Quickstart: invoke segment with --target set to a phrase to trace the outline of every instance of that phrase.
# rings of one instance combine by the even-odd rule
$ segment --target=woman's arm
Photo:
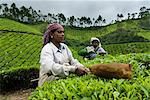
[[[69,72],[75,72],[76,68],[76,66],[61,65],[61,64],[55,62],[54,59],[54,55],[52,50],[48,48],[44,48],[41,53],[41,57],[40,61],[41,65],[41,73],[44,74],[50,73],[56,76],[68,76],[69,74]]]
[[[98,54],[107,54],[107,52],[101,47],[99,47],[99,49],[97,51]]]

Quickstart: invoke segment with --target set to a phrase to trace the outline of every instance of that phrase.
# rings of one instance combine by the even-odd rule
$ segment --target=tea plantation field
[[[100,28],[84,28],[65,27],[65,37],[66,43],[69,47],[73,53],[73,56],[78,59],[81,63],[87,67],[89,67],[94,64],[101,63],[130,63],[132,66],[132,77],[130,80],[120,79],[112,79],[110,80],[97,77],[91,74],[86,75],[79,77],[75,75],[71,75],[65,79],[61,79],[50,83],[46,83],[41,87],[37,87],[37,82],[31,82],[32,79],[38,78],[39,68],[40,66],[39,61],[40,53],[42,48],[43,32],[47,24],[48,23],[44,23],[33,25],[25,24],[17,22],[7,19],[0,18],[0,92],[4,92],[26,88],[31,88],[36,87],[36,90],[30,95],[29,99],[33,100],[42,99],[49,99],[51,100],[56,99],[61,100],[65,99],[86,100],[139,100],[150,100],[150,71],[149,67],[150,59],[150,42],[147,40],[150,40],[150,30],[145,30],[139,27],[138,28],[138,24],[139,20],[128,21],[122,23],[123,32],[137,33],[136,37],[137,36],[143,39],[143,41],[134,42],[130,42],[120,43],[108,44],[102,41],[102,45],[104,49],[109,53],[105,56],[98,56],[95,60],[84,61],[82,57],[78,55],[78,51],[88,45],[91,37],[97,37],[101,39],[101,37],[106,36],[115,32],[118,32],[118,26],[119,25],[115,24]],[[134,39],[134,37],[131,38]]]
[[[142,65],[143,62],[146,62],[150,60],[150,54],[142,54],[138,53],[140,54],[133,54],[121,55],[113,56],[109,55],[104,57],[99,57],[92,61],[83,62],[84,65],[88,67],[93,64],[98,63],[110,63],[114,62],[123,63],[128,63],[132,64],[132,79],[128,80],[122,79],[112,79],[110,80],[97,77],[91,74],[80,77],[73,75],[70,76],[65,79],[61,79],[57,81],[54,81],[50,83],[45,83],[44,86],[36,88],[35,92],[33,92],[29,98],[29,100],[43,99],[48,100],[46,99],[55,100],[55,99],[62,100],[66,99],[81,100],[144,100],[142,99],[149,100],[150,98],[150,84],[149,86],[150,78],[150,70],[147,70],[145,65]]]

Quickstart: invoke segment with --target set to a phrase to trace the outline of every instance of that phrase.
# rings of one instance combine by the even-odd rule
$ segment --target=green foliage
[[[88,53],[86,48],[81,49],[78,53],[78,55],[82,56],[86,56]]]
[[[108,53],[113,55],[116,54],[122,54],[135,53],[139,53],[150,52],[150,42],[137,42],[133,43],[129,43],[119,44],[114,44],[104,45],[103,47]]]
[[[36,29],[37,30],[43,34],[48,24],[49,23],[39,23],[35,24],[26,24],[32,28]]]
[[[47,98],[54,99],[58,98],[59,99],[63,99],[63,97],[69,99],[106,99],[110,98],[116,99],[120,98],[125,99],[134,99],[149,98],[149,83],[149,71],[144,69],[145,65],[145,60],[143,65],[143,60],[148,58],[149,62],[149,57],[144,58],[146,55],[140,54],[140,58],[143,58],[143,59],[137,59],[136,54],[131,54],[127,55],[117,55],[121,53],[126,54],[133,52],[133,53],[142,52],[150,52],[149,42],[137,43],[118,44],[106,45],[102,45],[106,51],[111,54],[118,54],[114,56],[110,55],[102,56],[89,61],[84,61],[81,56],[78,55],[78,51],[86,46],[90,44],[90,37],[97,37],[101,38],[101,37],[114,32],[118,29],[118,25],[114,24],[115,25],[108,25],[107,27],[87,28],[75,28],[65,27],[65,36],[66,42],[71,50],[73,54],[73,56],[86,66],[89,67],[93,64],[98,63],[108,63],[112,62],[125,63],[129,63],[133,64],[133,80],[128,81],[123,79],[123,85],[117,86],[121,83],[120,80],[112,79],[114,80],[107,80],[96,77],[92,75],[86,75],[82,77],[75,76],[73,75],[64,80],[59,80],[58,85],[54,82],[49,84],[55,84],[51,86],[47,83],[46,88],[42,87],[41,86],[42,90],[40,89],[33,93],[34,95],[31,96],[32,99],[37,98],[45,99]],[[32,85],[30,83],[31,79],[38,78],[39,60],[40,56],[40,52],[42,48],[42,36],[40,36],[29,34],[18,34],[18,32],[11,33],[5,32],[7,33],[0,33],[0,73],[0,77],[1,91],[8,91],[11,89],[27,88]],[[32,25],[22,24],[8,19],[0,18],[0,30],[9,30],[33,33],[37,34],[41,34],[46,27],[46,23],[42,24]],[[138,20],[130,20],[122,23],[122,27],[130,32],[135,32],[139,36],[141,36],[149,40],[150,39],[149,34],[149,30],[145,30],[138,27]],[[141,71],[139,68],[139,64],[142,64],[143,68]],[[135,81],[136,79],[142,83],[138,83]],[[36,74],[30,74],[30,71]],[[134,90],[130,91],[130,88]],[[37,86],[36,82],[35,85],[33,86]],[[115,85],[111,84],[114,83]]]
[[[117,30],[102,37],[101,37],[100,41],[101,40],[103,44],[109,44],[124,43],[139,42],[145,42],[150,41],[148,39],[144,39],[144,37],[138,36],[135,32],[135,31],[126,30],[122,28],[121,29],[117,29]]]
[[[83,41],[85,42],[78,41],[75,39],[66,39],[65,43],[69,46],[77,48],[76,47],[86,46],[89,45],[89,41]]]
[[[56,81],[50,82],[52,83],[47,82],[41,87],[37,87],[37,89],[30,95],[29,100],[44,99],[42,98],[53,100],[55,99],[60,100],[68,99],[83,100],[100,100],[102,99],[107,100],[111,99],[120,100],[124,99],[131,100],[137,100],[150,99],[150,84],[149,86],[150,78],[150,70],[146,70],[145,68],[140,69],[140,63],[136,60],[140,57],[145,57],[145,55],[146,55],[150,56],[150,54],[138,54],[130,53],[132,54],[124,55],[118,55],[114,56],[108,55],[104,57],[99,57],[93,60],[85,62],[84,65],[90,67],[90,65],[98,63],[108,63],[112,62],[125,63],[130,63],[132,66],[133,76],[132,74],[132,79],[128,80],[122,79],[111,79],[111,80],[98,77],[95,76],[91,74],[85,75],[81,77],[79,77],[75,75],[71,75],[65,79],[61,79]]]
[[[139,24],[140,28],[147,30],[150,30],[150,15],[145,17],[141,20],[140,20]]]
[[[41,42],[41,37],[39,36],[35,36],[28,34],[24,34],[8,33],[3,33],[5,34],[0,34],[0,40],[1,38],[0,45],[0,63],[0,69],[2,70],[6,70],[12,68],[10,67],[21,66],[30,66],[32,65],[39,66],[39,59],[40,53],[42,46]]]
[[[39,40],[43,39],[39,36],[37,36],[29,34],[25,34],[9,33],[2,33],[4,34],[0,34],[0,52],[0,85],[0,91],[4,92],[6,91],[15,90],[23,88],[36,87],[37,85],[37,81],[34,83],[29,82],[33,79],[38,78],[39,74],[39,70],[38,69],[40,65],[39,64],[39,60],[40,52],[42,47],[41,42],[43,42]]]
[[[0,91],[1,93],[4,92],[16,90],[24,88],[28,88],[32,87],[32,88],[37,86],[37,82],[31,82],[32,79],[35,79],[39,77],[39,70],[37,66],[20,66],[18,67],[11,68],[8,70],[4,70],[6,71],[2,70],[0,73]]]
[[[139,32],[138,35],[144,37],[146,39],[150,40],[150,31],[147,30],[147,31],[144,30],[143,32],[143,30]]]
[[[18,22],[12,20],[1,18],[0,19],[0,30],[6,30],[13,31],[26,32],[38,34],[41,34],[41,32],[35,29],[28,26],[29,25],[22,24]]]

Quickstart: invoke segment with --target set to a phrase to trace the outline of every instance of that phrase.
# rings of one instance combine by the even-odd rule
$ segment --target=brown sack
[[[132,72],[131,69],[131,65],[129,64],[115,63],[112,63],[108,64],[96,64],[90,67],[90,69],[91,73],[92,73],[97,76],[107,78],[121,78],[130,79],[131,77]]]

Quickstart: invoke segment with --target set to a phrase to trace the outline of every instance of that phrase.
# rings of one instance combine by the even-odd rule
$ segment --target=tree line
[[[24,6],[21,6],[19,9],[14,2],[10,6],[9,5],[5,3],[1,3],[3,4],[0,4],[0,17],[3,18],[7,18],[15,20],[21,22],[33,24],[33,23],[42,22],[46,22],[50,23],[57,22],[63,25],[68,26],[84,27],[97,26],[103,26],[101,25],[106,24],[106,19],[104,18],[100,15],[96,18],[92,18],[83,16],[84,17],[76,18],[75,16],[65,17],[66,16],[62,13],[55,14],[49,13],[46,15],[42,14],[41,10],[34,10],[31,6],[28,8]],[[140,12],[138,13],[128,13],[128,18],[125,20],[134,19],[137,17],[134,16],[138,16],[137,18],[142,18],[150,15],[150,8],[147,8],[143,6],[143,7],[140,8]],[[116,22],[121,21],[124,19],[124,15],[122,14],[117,14],[117,18],[116,20],[112,20],[110,24],[112,24]]]

